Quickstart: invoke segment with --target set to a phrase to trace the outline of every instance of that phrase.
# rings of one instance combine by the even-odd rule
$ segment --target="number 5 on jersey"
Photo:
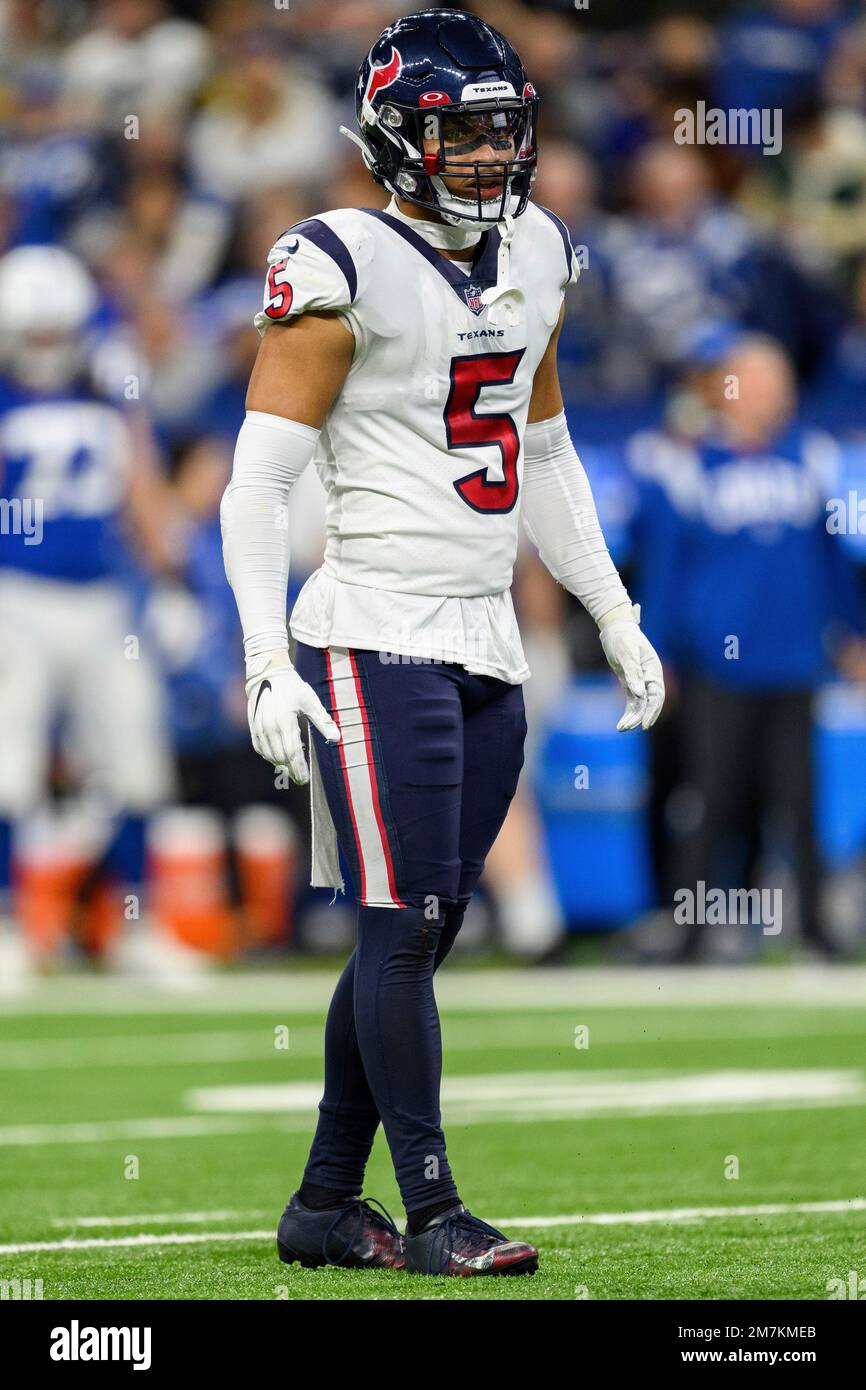
[[[264,311],[268,318],[275,320],[283,319],[291,307],[293,298],[293,289],[285,275],[289,259],[285,258],[269,266],[267,283],[269,295],[269,300],[265,306]]]
[[[467,505],[480,512],[508,513],[512,510],[517,500],[519,484],[517,468],[520,446],[519,432],[511,415],[494,413],[478,414],[475,409],[484,386],[496,384],[507,384],[513,381],[526,348],[514,352],[459,356],[452,358],[450,373],[450,389],[444,412],[445,429],[449,449],[498,446],[502,457],[503,477],[502,481],[490,481],[486,467],[456,480],[453,486]]]

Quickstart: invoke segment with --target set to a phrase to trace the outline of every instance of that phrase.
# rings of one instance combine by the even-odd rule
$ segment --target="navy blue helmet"
[[[361,149],[374,178],[392,192],[455,223],[488,224],[499,221],[507,212],[516,217],[525,209],[535,172],[537,96],[513,47],[499,32],[474,15],[452,10],[428,10],[398,19],[384,30],[359,69],[356,103]]]

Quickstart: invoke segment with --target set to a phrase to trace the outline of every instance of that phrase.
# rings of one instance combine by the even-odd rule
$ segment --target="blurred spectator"
[[[855,568],[827,527],[826,502],[838,488],[838,451],[829,437],[805,431],[794,422],[796,396],[791,364],[771,341],[746,337],[734,343],[714,372],[714,410],[699,441],[685,442],[670,435],[638,436],[631,448],[631,464],[643,493],[639,521],[639,592],[645,620],[681,689],[680,754],[681,786],[676,796],[676,836],[667,888],[724,887],[746,883],[749,832],[760,829],[773,850],[784,849],[795,880],[800,931],[810,943],[826,946],[816,902],[819,876],[814,837],[811,744],[812,694],[831,669],[835,645],[863,630],[862,596]],[[687,930],[684,953],[697,954],[704,933],[697,923]]]
[[[855,110],[823,107],[818,93],[802,95],[795,110],[786,118],[782,153],[778,159],[764,160],[755,167],[741,201],[781,234],[789,251],[804,267],[835,276],[841,287],[852,257],[866,250],[866,116]]]
[[[189,134],[190,165],[200,187],[233,200],[277,184],[305,179],[325,181],[333,169],[339,121],[336,108],[321,84],[311,82],[302,69],[288,64],[251,41],[248,50],[234,55],[208,104],[192,124]]]
[[[535,189],[536,201],[555,210],[565,222],[582,258],[581,293],[569,296],[559,350],[560,374],[567,399],[588,407],[601,401],[615,403],[618,409],[623,403],[651,398],[657,387],[657,372],[642,338],[636,335],[632,316],[613,292],[613,268],[630,244],[627,221],[606,212],[599,206],[597,168],[584,152],[564,140],[546,141]],[[583,415],[576,437],[587,437],[587,418]],[[602,434],[611,427],[606,414],[599,423]]]
[[[853,21],[856,7],[845,0],[770,0],[764,4],[750,4],[735,12],[720,30],[720,62],[715,96],[719,106],[726,108],[783,108],[796,101],[803,88],[812,86],[821,74],[843,32]]]
[[[104,143],[93,134],[67,127],[62,120],[56,72],[41,70],[37,73],[18,72],[7,90],[5,117],[2,122],[3,140],[0,146],[0,189],[7,200],[7,222],[5,240],[7,247],[19,243],[41,244],[71,235],[77,219],[104,196],[113,168]]]
[[[148,273],[140,278],[164,300],[175,305],[187,302],[212,284],[224,257],[232,229],[230,212],[221,201],[187,190],[177,163],[162,160],[151,163],[136,162],[126,183],[121,200],[114,209],[100,208],[97,214],[79,224],[75,239],[79,248],[111,275],[113,259],[131,244]]]
[[[753,330],[776,338],[802,369],[811,366],[824,348],[839,314],[820,286],[803,273],[776,247],[762,241],[744,215],[712,194],[706,163],[697,149],[656,143],[643,151],[634,162],[635,213],[629,244],[614,264],[614,292],[629,310],[651,356],[668,368],[682,357],[682,341],[700,319],[727,314]]]
[[[217,368],[217,345],[200,332],[194,317],[159,298],[153,266],[153,258],[136,238],[131,237],[117,246],[106,269],[106,285],[123,316],[129,323],[148,364],[148,406],[161,441],[167,442],[181,434],[201,401],[206,397]]]
[[[136,115],[141,123],[183,113],[207,74],[210,58],[208,34],[198,25],[172,15],[170,6],[159,0],[101,0],[96,7],[96,25],[67,48],[62,56],[61,69],[64,91],[73,120],[119,132],[127,115]]]
[[[860,440],[861,444],[866,443],[866,306],[866,256],[863,256],[854,279],[853,317],[840,328],[827,353],[823,356],[809,389],[805,404],[805,413],[810,422]]]

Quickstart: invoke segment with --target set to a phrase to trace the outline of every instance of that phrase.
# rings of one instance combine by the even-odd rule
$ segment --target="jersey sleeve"
[[[367,261],[367,249],[360,234],[344,218],[345,226],[333,214],[327,219],[323,217],[312,218],[297,224],[282,235],[270,251],[263,295],[263,306],[253,321],[261,334],[270,324],[284,322],[309,310],[348,313],[356,302],[361,289],[361,273]],[[339,231],[332,224],[332,219],[338,221]]]
[[[576,282],[580,273],[578,259],[568,230],[563,222],[557,215],[546,208],[541,209],[549,220],[558,235],[560,248],[557,254],[557,266],[561,279],[561,288],[564,292],[566,287]]]

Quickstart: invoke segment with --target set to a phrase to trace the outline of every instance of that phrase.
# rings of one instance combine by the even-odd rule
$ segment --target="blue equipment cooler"
[[[646,733],[617,733],[616,728],[625,701],[617,681],[606,676],[576,677],[550,715],[536,770],[535,787],[553,876],[569,925],[584,930],[604,930],[619,927],[652,905],[654,896],[647,817],[650,788],[649,747]]]

